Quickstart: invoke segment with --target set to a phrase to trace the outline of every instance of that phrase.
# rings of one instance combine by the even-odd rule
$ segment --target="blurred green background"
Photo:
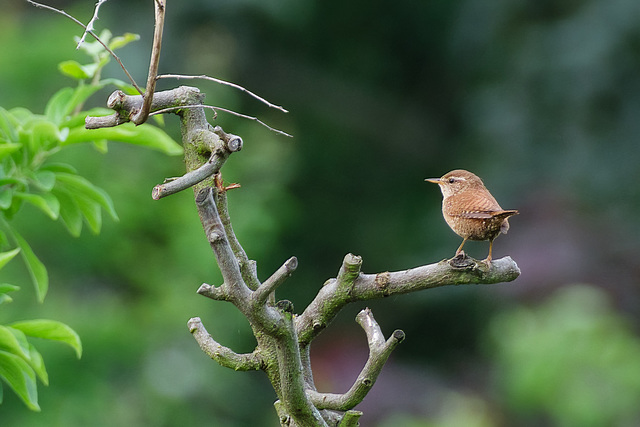
[[[160,73],[206,74],[238,83],[291,111],[285,116],[230,88],[197,81],[208,103],[250,114],[295,136],[288,140],[252,122],[221,113],[215,123],[244,138],[245,147],[224,166],[224,180],[243,184],[228,195],[236,232],[264,279],[292,254],[299,258],[299,269],[277,294],[302,310],[326,279],[335,275],[347,251],[363,256],[365,273],[404,269],[450,257],[460,242],[440,217],[440,191],[422,181],[459,167],[479,174],[504,208],[520,210],[508,235],[496,240],[494,258],[510,254],[522,269],[522,276],[510,284],[441,288],[369,303],[386,334],[399,327],[407,334],[362,405],[362,426],[452,427],[537,426],[634,426],[640,424],[640,271],[638,267],[640,188],[640,3],[636,0],[495,1],[467,0],[382,1],[376,0],[195,0],[169,3]],[[34,209],[24,208],[15,222],[49,269],[51,288],[43,305],[37,304],[24,268],[15,260],[2,271],[2,280],[23,285],[14,302],[0,306],[0,322],[42,317],[65,321],[81,335],[85,352],[78,362],[70,349],[38,342],[47,364],[51,386],[38,388],[41,413],[32,413],[6,388],[0,411],[0,426],[275,426],[274,393],[262,373],[237,373],[218,366],[201,352],[185,327],[188,318],[199,315],[217,340],[237,351],[251,351],[255,343],[245,320],[229,306],[200,297],[194,292],[202,282],[217,284],[221,278],[203,235],[190,192],[152,202],[151,187],[184,171],[183,161],[137,147],[111,144],[106,156],[87,146],[69,150],[64,159],[113,196],[121,222],[106,221],[99,237],[86,232],[77,240]],[[85,60],[72,41],[82,29],[60,15],[33,8],[21,0],[8,0],[0,17],[0,105],[5,108],[22,106],[41,113],[48,98],[60,88],[75,83],[57,72],[57,64],[66,59]],[[313,346],[314,370],[319,391],[346,392],[367,358],[366,339],[353,320],[364,304],[347,308]],[[153,26],[153,2],[149,1],[106,2],[96,28],[139,33],[142,39],[120,51],[121,58],[141,85],[146,77]],[[95,2],[49,1],[87,23]],[[468,252],[478,258],[486,256],[487,243],[469,243]],[[179,139],[178,119],[167,116],[166,130]],[[111,88],[90,99],[92,105],[103,106]],[[125,78],[112,63],[102,75]],[[160,89],[174,87],[174,81],[161,80]]]

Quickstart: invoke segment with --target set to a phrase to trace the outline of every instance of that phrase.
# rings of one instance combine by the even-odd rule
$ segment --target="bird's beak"
[[[425,179],[425,181],[436,184],[440,184],[441,182],[440,178],[428,178],[430,179]]]

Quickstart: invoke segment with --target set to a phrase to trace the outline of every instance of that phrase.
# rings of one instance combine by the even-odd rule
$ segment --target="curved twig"
[[[289,111],[281,106],[272,103],[256,94],[241,86],[237,84],[223,80],[204,75],[191,75],[169,74],[165,74],[157,76],[158,79],[164,78],[187,79],[202,79],[212,81],[216,83],[229,86],[239,90],[258,100],[266,105],[271,108],[277,109],[285,113]]]
[[[205,328],[199,317],[193,317],[188,322],[188,328],[198,343],[203,352],[221,365],[239,371],[249,371],[261,369],[262,363],[262,359],[259,354],[255,352],[247,354],[237,354],[227,347],[223,346],[214,340]]]
[[[162,43],[162,39],[165,16],[166,0],[154,0],[155,19],[154,36],[146,88],[144,95],[144,101],[141,110],[132,116],[131,120],[137,125],[144,123],[147,119],[151,110],[151,104],[153,100],[157,78],[160,54]]]
[[[369,357],[363,369],[357,378],[350,390],[343,394],[321,393],[314,390],[308,390],[307,394],[314,405],[319,409],[327,409],[343,411],[351,410],[362,401],[373,386],[378,376],[391,353],[399,343],[404,340],[405,335],[403,331],[399,330],[394,331],[390,338],[386,340],[370,309],[366,308],[357,314],[356,320],[364,330],[367,336],[369,351]]]
[[[63,10],[59,9],[30,0],[25,0],[29,3],[36,7],[46,9],[60,14],[70,19],[77,24],[85,29],[85,31],[97,40],[109,53],[117,62],[123,70],[127,77],[131,83],[141,95],[144,91],[139,87],[118,56],[91,30],[87,29],[87,27],[80,21],[71,15],[67,13]]]

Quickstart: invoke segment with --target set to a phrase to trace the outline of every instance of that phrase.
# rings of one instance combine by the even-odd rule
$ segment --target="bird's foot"
[[[467,268],[475,266],[477,262],[476,260],[468,256],[462,251],[457,252],[455,256],[448,261],[449,265],[455,268]]]
[[[450,266],[457,269],[462,269],[474,271],[478,271],[482,273],[488,272],[491,267],[491,258],[480,261],[465,254],[464,251],[461,251],[452,258],[447,261]]]

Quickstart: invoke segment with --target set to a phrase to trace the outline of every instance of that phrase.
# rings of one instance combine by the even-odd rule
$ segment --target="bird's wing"
[[[501,217],[506,218],[510,217],[510,216],[518,214],[518,210],[500,210],[498,211],[471,211],[463,212],[458,215],[463,218],[473,218],[480,219]]]
[[[445,208],[450,215],[465,218],[469,218],[486,219],[494,217],[498,212],[505,212],[493,197],[488,192],[484,193],[471,191],[467,192],[462,192],[452,196],[450,200],[445,203]],[[455,204],[456,210],[452,209]]]

